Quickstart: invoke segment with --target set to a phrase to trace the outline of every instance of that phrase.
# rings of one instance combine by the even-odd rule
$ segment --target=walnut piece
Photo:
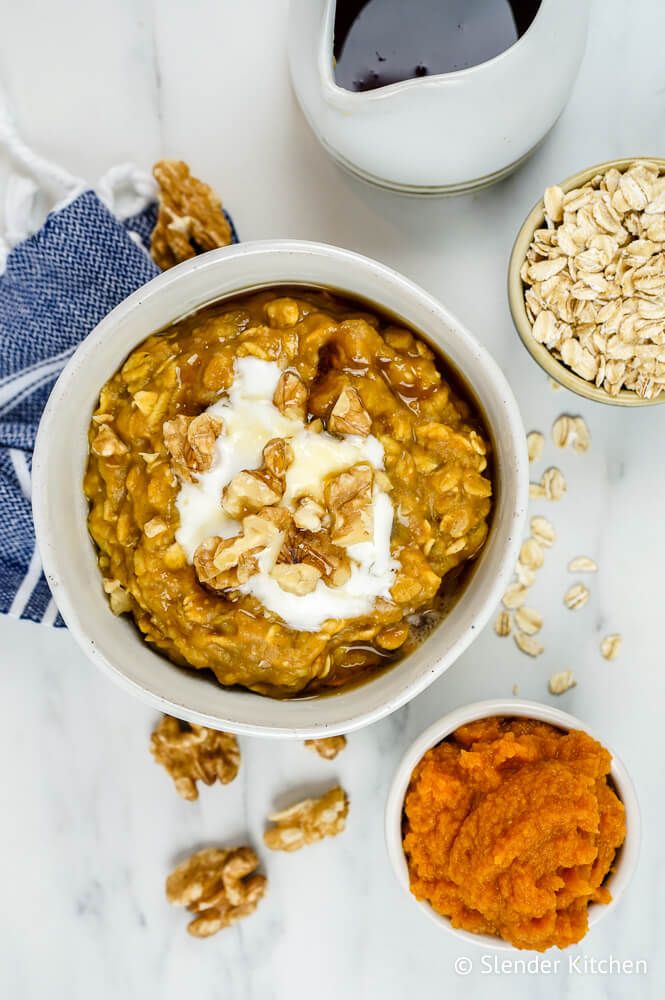
[[[326,583],[334,587],[343,586],[348,580],[351,574],[350,560],[344,549],[330,541],[325,535],[306,531],[295,532],[288,544],[288,553],[293,563],[303,563],[315,568],[324,579]]]
[[[341,735],[331,737],[306,740],[305,746],[317,753],[322,758],[326,760],[333,760],[346,746],[346,736]]]
[[[99,457],[107,458],[114,457],[119,457],[128,453],[127,447],[107,424],[102,424],[99,429],[92,443],[91,448],[92,452]]]
[[[240,760],[240,752],[236,738],[232,733],[221,732],[194,724],[188,724],[165,714],[151,734],[150,750],[156,762],[163,766],[172,778],[179,795],[190,801],[198,798],[197,780],[210,786],[217,780],[224,784],[231,782],[237,776]]]
[[[222,508],[228,516],[238,519],[275,504],[282,498],[285,486],[285,472],[293,460],[293,450],[286,440],[276,438],[269,441],[263,449],[263,463],[258,470],[244,470],[237,474],[224,488],[222,495]]]
[[[293,516],[294,525],[298,528],[315,533],[321,531],[323,524],[323,519],[325,515],[325,508],[315,500],[309,496],[305,496],[300,498]]]
[[[255,573],[258,567],[257,558],[269,546],[274,545],[276,555],[283,543],[283,534],[290,520],[290,514],[285,509],[283,518],[271,516],[278,508],[269,508],[257,514],[244,517],[241,534],[230,538],[210,537],[204,540],[194,553],[194,568],[200,583],[218,592],[234,589]]]
[[[359,394],[356,389],[347,386],[341,392],[331,412],[328,422],[328,430],[332,433],[343,435],[347,434],[368,436],[371,429],[371,417],[365,409]]]
[[[330,538],[336,544],[346,546],[371,539],[373,530],[372,490],[373,482],[373,471],[370,466],[359,464],[331,478],[326,485],[325,494],[327,505],[333,516],[333,523]]]
[[[283,415],[290,418],[300,420],[304,422],[307,414],[307,400],[308,396],[306,387],[297,374],[286,370],[280,377],[273,398],[273,402]]]
[[[166,881],[166,896],[170,903],[183,906],[196,915],[186,928],[194,937],[208,937],[251,914],[264,894],[267,886],[267,879],[261,874],[252,874],[258,866],[257,854],[249,846],[231,849],[206,848],[193,854],[175,868]]]
[[[191,175],[188,165],[182,161],[162,160],[155,164],[153,173],[160,187],[158,219],[151,240],[151,254],[157,266],[164,270],[199,253],[227,245],[232,242],[231,228],[224,214],[220,200],[210,187]]]
[[[282,563],[273,567],[271,575],[277,582],[281,589],[289,593],[301,596],[312,592],[321,578],[321,572],[316,567],[303,563]]]
[[[327,836],[335,836],[344,830],[349,807],[347,795],[340,786],[335,786],[318,799],[306,799],[283,811],[270,815],[269,818],[275,825],[264,833],[264,843],[270,850],[293,851],[322,839]]]
[[[203,413],[195,417],[179,415],[163,424],[163,436],[165,447],[171,456],[176,473],[182,478],[191,481],[195,481],[197,473],[205,472],[211,467],[216,439],[223,429],[222,421],[207,413]]]

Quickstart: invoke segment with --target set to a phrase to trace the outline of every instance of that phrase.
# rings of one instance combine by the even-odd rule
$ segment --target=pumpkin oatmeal
[[[460,586],[463,570],[481,549],[488,533],[492,486],[488,468],[489,444],[481,421],[429,347],[413,333],[329,293],[278,288],[211,305],[152,336],[135,349],[103,389],[89,429],[90,453],[84,487],[90,504],[89,530],[98,548],[104,586],[115,613],[131,613],[146,640],[179,665],[212,670],[222,685],[238,684],[275,697],[336,687],[365,676],[408,653],[442,616]]]
[[[582,730],[563,731],[539,721],[493,717],[466,724],[425,754],[413,772],[405,800],[404,846],[413,894],[450,919],[454,927],[501,937],[517,947],[542,951],[553,946],[563,948],[580,940],[587,931],[589,902],[606,903],[612,898],[604,883],[626,834],[624,807],[609,781],[611,754]]]

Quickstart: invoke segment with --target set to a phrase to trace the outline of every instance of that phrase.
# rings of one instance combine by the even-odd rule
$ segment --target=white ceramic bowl
[[[409,888],[409,873],[402,845],[402,820],[404,800],[414,768],[428,750],[442,741],[460,726],[479,719],[495,716],[530,718],[545,722],[564,730],[575,729],[583,730],[607,747],[606,742],[583,722],[573,716],[545,704],[516,699],[483,701],[464,706],[436,721],[417,738],[404,755],[397,769],[388,795],[385,814],[385,834],[388,854],[398,881],[413,902],[436,923],[465,943],[500,950],[516,950],[510,943],[494,936],[473,933],[454,927],[449,919],[440,915],[426,902],[416,900]],[[615,908],[633,876],[638,862],[641,836],[640,812],[633,783],[623,763],[609,748],[612,755],[611,777],[617,792],[625,807],[627,827],[626,839],[619,852],[615,870],[607,883],[612,894],[612,901],[607,904],[594,903],[589,906],[588,921],[590,929]]]
[[[36,531],[45,572],[62,616],[85,653],[123,687],[155,707],[189,721],[235,732],[303,738],[347,732],[387,715],[423,690],[462,653],[485,623],[506,586],[516,560],[527,499],[528,480],[525,435],[514,397],[500,369],[473,337],[436,300],[402,276],[379,263],[338,248],[296,241],[269,241],[244,244],[207,253],[160,275],[115,308],[78,348],[54,387],[40,426],[33,464],[33,502]],[[81,486],[88,453],[87,430],[101,387],[145,337],[209,302],[259,288],[283,283],[322,286],[377,304],[429,336],[473,387],[493,434],[497,490],[491,533],[466,591],[440,628],[409,657],[366,684],[336,694],[297,700],[276,700],[239,689],[225,689],[203,673],[174,666],[143,642],[131,619],[113,617],[102,589],[95,551],[86,527],[87,505]]]

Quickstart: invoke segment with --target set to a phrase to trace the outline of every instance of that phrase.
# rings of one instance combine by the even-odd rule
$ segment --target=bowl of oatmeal
[[[591,927],[614,910],[633,877],[639,857],[641,829],[639,808],[633,783],[623,763],[578,719],[548,705],[514,699],[485,701],[461,707],[431,725],[406,752],[395,774],[386,804],[385,829],[388,852],[399,883],[430,919],[465,943],[498,950],[566,948],[580,941]]]
[[[510,576],[525,508],[526,468],[523,432],[515,402],[502,375],[484,350],[438,303],[398,274],[366,258],[332,247],[286,241],[250,244],[209,253],[159,276],[112,312],[81,346],[56,385],[43,419],[35,456],[35,521],[45,569],[63,618],[88,654],[127,689],[176,716],[213,727],[277,735],[319,735],[348,731],[386,714],[419,692],[460,654],[486,620]]]

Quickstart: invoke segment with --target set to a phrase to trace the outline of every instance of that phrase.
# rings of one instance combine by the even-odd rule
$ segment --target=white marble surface
[[[420,997],[662,997],[665,986],[662,947],[665,912],[662,773],[665,672],[663,668],[663,535],[665,407],[635,413],[594,406],[552,390],[516,340],[505,300],[506,261],[516,227],[546,184],[605,157],[665,153],[665,75],[662,57],[665,11],[661,0],[595,0],[587,54],[570,104],[546,143],[520,173],[492,191],[439,203],[404,200],[359,186],[334,168],[309,134],[290,95],[285,62],[286,0],[116,0],[27,0],[4,6],[0,36],[0,74],[25,137],[41,151],[92,181],[114,162],[131,159],[147,166],[161,154],[183,156],[222,193],[243,237],[291,236],[331,241],[371,254],[407,273],[440,297],[487,344],[510,377],[528,426],[547,430],[559,411],[583,412],[594,436],[588,456],[548,452],[570,479],[567,499],[548,510],[560,535],[534,590],[533,603],[545,613],[544,655],[532,662],[487,629],[454,667],[410,707],[350,739],[348,749],[334,764],[320,761],[298,745],[244,739],[242,772],[233,786],[205,789],[195,805],[180,801],[145,749],[155,714],[116,689],[83,658],[68,635],[13,621],[1,621],[3,721],[0,730],[0,895],[0,995],[9,998],[253,998]],[[554,975],[483,975],[480,948],[468,952],[477,968],[461,979],[453,965],[464,950],[421,916],[392,881],[382,841],[382,804],[394,765],[406,745],[427,723],[454,706],[486,696],[508,695],[516,682],[522,695],[546,701],[549,672],[573,668],[580,684],[556,703],[587,721],[623,756],[639,788],[645,828],[641,866],[626,899],[572,954],[648,960],[649,974],[639,979],[561,971]],[[321,788],[340,777],[353,799],[346,835],[295,855],[267,857],[270,893],[251,920],[204,943],[186,936],[184,914],[165,905],[162,879],[175,858],[199,844],[250,839],[258,844],[266,811],[302,789]],[[580,552],[595,556],[600,567],[589,606],[574,614],[562,608],[567,560]],[[607,664],[598,653],[599,637],[615,629],[626,636],[621,659]]]

